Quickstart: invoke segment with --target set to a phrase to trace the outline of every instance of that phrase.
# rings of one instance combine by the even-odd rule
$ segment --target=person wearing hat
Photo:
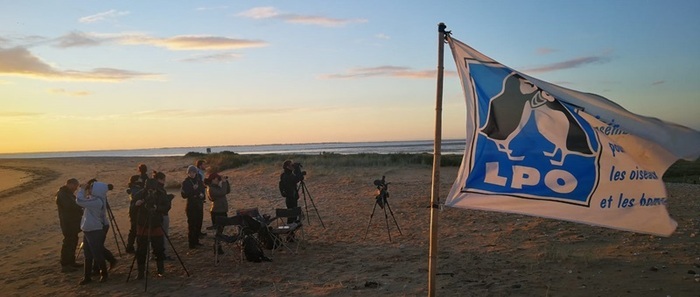
[[[294,166],[295,163],[291,160],[285,160],[282,165],[283,171],[280,175],[279,188],[281,194],[285,199],[285,204],[288,209],[292,209],[298,207],[298,201],[299,197],[298,188],[297,184],[301,181],[301,177],[294,174],[295,169]],[[289,217],[287,223],[292,223],[298,219]]]
[[[226,195],[230,192],[230,185],[227,177],[222,178],[221,176],[216,173],[211,173],[205,180],[204,182],[207,187],[206,192],[206,196],[212,203],[210,210],[212,225],[216,226],[219,217],[227,217],[228,207],[228,203]],[[222,247],[220,245],[216,247],[218,250],[218,254],[224,254]]]
[[[165,180],[165,175],[161,172],[157,172],[153,179],[146,180],[145,189],[136,196],[135,206],[137,209],[137,223],[136,256],[138,273],[137,280],[144,279],[148,245],[151,247],[157,263],[157,276],[164,276],[164,270],[165,250],[164,246],[166,233],[163,227],[164,219],[171,207],[171,202],[172,196],[166,192],[159,180]]]
[[[218,173],[211,173],[205,180],[205,185],[207,186],[206,193],[207,198],[213,203],[210,210],[212,225],[216,225],[216,218],[220,216],[227,217],[228,207],[228,203],[226,195],[230,192],[230,185],[227,177],[222,178]]]
[[[201,231],[203,219],[203,205],[205,198],[205,187],[203,182],[199,175],[197,167],[190,165],[187,169],[187,176],[181,185],[181,194],[182,198],[187,200],[186,207],[186,212],[188,227],[188,236],[189,248],[194,249],[201,245],[199,239]]]

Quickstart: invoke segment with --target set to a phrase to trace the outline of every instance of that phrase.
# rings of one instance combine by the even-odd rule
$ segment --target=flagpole
[[[442,118],[443,75],[444,70],[443,66],[444,46],[444,40],[446,25],[443,23],[438,23],[438,56],[437,79],[435,130],[433,162],[432,190],[431,194],[430,213],[430,231],[429,254],[428,287],[428,296],[435,297],[436,289],[435,279],[436,275],[438,240],[438,214],[440,178],[441,144]]]

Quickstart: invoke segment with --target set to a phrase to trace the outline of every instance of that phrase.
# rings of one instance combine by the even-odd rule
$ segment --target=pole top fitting
[[[438,32],[445,33],[446,25],[442,22],[438,24]]]

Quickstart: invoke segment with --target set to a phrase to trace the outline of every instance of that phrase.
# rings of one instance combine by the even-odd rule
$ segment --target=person
[[[141,164],[138,165],[137,169],[139,173],[138,176],[139,177],[138,181],[142,189],[143,187],[144,189],[147,180],[149,179],[148,170],[148,168],[146,164],[141,163]]]
[[[291,160],[287,160],[283,162],[283,171],[280,175],[279,188],[281,194],[285,199],[285,204],[288,209],[292,209],[298,207],[298,201],[299,197],[298,188],[297,184],[302,180],[303,175],[299,174],[295,174],[295,163]],[[293,223],[299,219],[297,218],[289,217],[287,223],[289,224]]]
[[[211,173],[205,180],[205,185],[207,186],[206,193],[207,198],[213,203],[210,210],[212,225],[216,226],[218,217],[227,217],[228,207],[228,203],[226,195],[230,192],[230,185],[228,181],[228,177],[223,178],[216,173]],[[220,245],[215,248],[217,248],[219,254],[223,254],[223,250]]]
[[[200,159],[196,161],[195,165],[198,172],[199,178],[204,182],[206,175],[206,160],[202,159]]]
[[[101,277],[99,282],[105,282],[108,278],[108,272],[105,260],[104,243],[106,238],[105,227],[109,225],[107,218],[107,192],[109,188],[107,184],[96,181],[80,186],[76,196],[76,204],[84,208],[81,223],[81,229],[83,232],[83,248],[85,261],[84,266],[84,277],[79,284],[84,285],[92,282],[91,277],[93,264],[99,267]]]
[[[129,208],[129,215],[130,227],[128,235],[128,242],[126,248],[126,252],[132,254],[136,252],[134,247],[136,236],[137,219],[136,214],[136,210],[135,203],[137,199],[134,197],[137,197],[143,189],[143,181],[141,181],[140,175],[134,175],[130,177],[129,182],[127,186],[127,193],[129,196],[130,203]]]
[[[164,173],[160,172],[154,171],[152,176],[152,180],[153,179],[157,181],[157,187],[159,192],[164,193],[167,198],[167,200],[169,207],[165,210],[163,210],[162,215],[162,227],[165,237],[169,236],[168,235],[170,222],[169,215],[169,211],[171,207],[174,195],[168,194],[165,188],[166,177]],[[164,252],[164,260],[174,260]]]
[[[75,252],[79,239],[78,235],[81,230],[80,226],[83,213],[83,209],[76,203],[76,197],[74,194],[79,186],[79,180],[72,178],[66,181],[65,185],[58,190],[56,196],[56,201],[60,225],[63,236],[63,240],[60,255],[60,263],[62,267],[62,272],[74,272],[84,265],[81,263],[76,263]]]
[[[198,159],[195,164],[198,173],[198,177],[204,184],[204,182],[206,175],[206,160],[202,159]],[[207,236],[206,232],[205,232],[200,229],[199,233],[199,237],[201,238]],[[206,198],[202,200],[206,203]],[[202,211],[203,213],[203,209],[202,207]],[[203,214],[202,212],[202,216],[203,218]]]
[[[203,221],[203,205],[205,198],[205,187],[203,182],[199,175],[197,167],[190,165],[187,169],[187,176],[181,185],[181,194],[182,198],[187,200],[185,212],[186,212],[188,227],[188,240],[190,249],[194,249],[198,246],[202,245],[199,240]]]
[[[136,251],[137,267],[138,271],[137,280],[145,278],[145,270],[147,251],[149,243],[156,258],[157,268],[157,275],[162,277],[164,274],[164,239],[165,233],[162,226],[163,222],[163,215],[167,213],[171,207],[171,198],[162,188],[156,179],[148,179],[145,188],[137,197],[135,204],[137,217],[137,237],[136,241],[137,247]],[[166,178],[163,173],[157,173],[156,177],[162,175],[164,180]]]

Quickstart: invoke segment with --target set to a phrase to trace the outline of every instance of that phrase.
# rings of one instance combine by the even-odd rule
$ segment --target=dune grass
[[[301,154],[249,154],[243,155],[228,151],[224,151],[219,153],[205,154],[191,152],[185,156],[205,158],[210,166],[216,171],[222,171],[228,169],[237,168],[249,164],[276,164],[288,159],[304,164],[312,164],[316,166],[355,167],[372,167],[406,165],[432,166],[433,158],[432,154],[427,153],[411,154],[404,153],[390,154],[378,154],[374,153],[350,154],[324,153],[315,155]],[[663,177],[664,182],[700,184],[700,160],[690,161],[679,160],[666,171]],[[441,167],[458,167],[461,163],[462,155],[441,155]]]

